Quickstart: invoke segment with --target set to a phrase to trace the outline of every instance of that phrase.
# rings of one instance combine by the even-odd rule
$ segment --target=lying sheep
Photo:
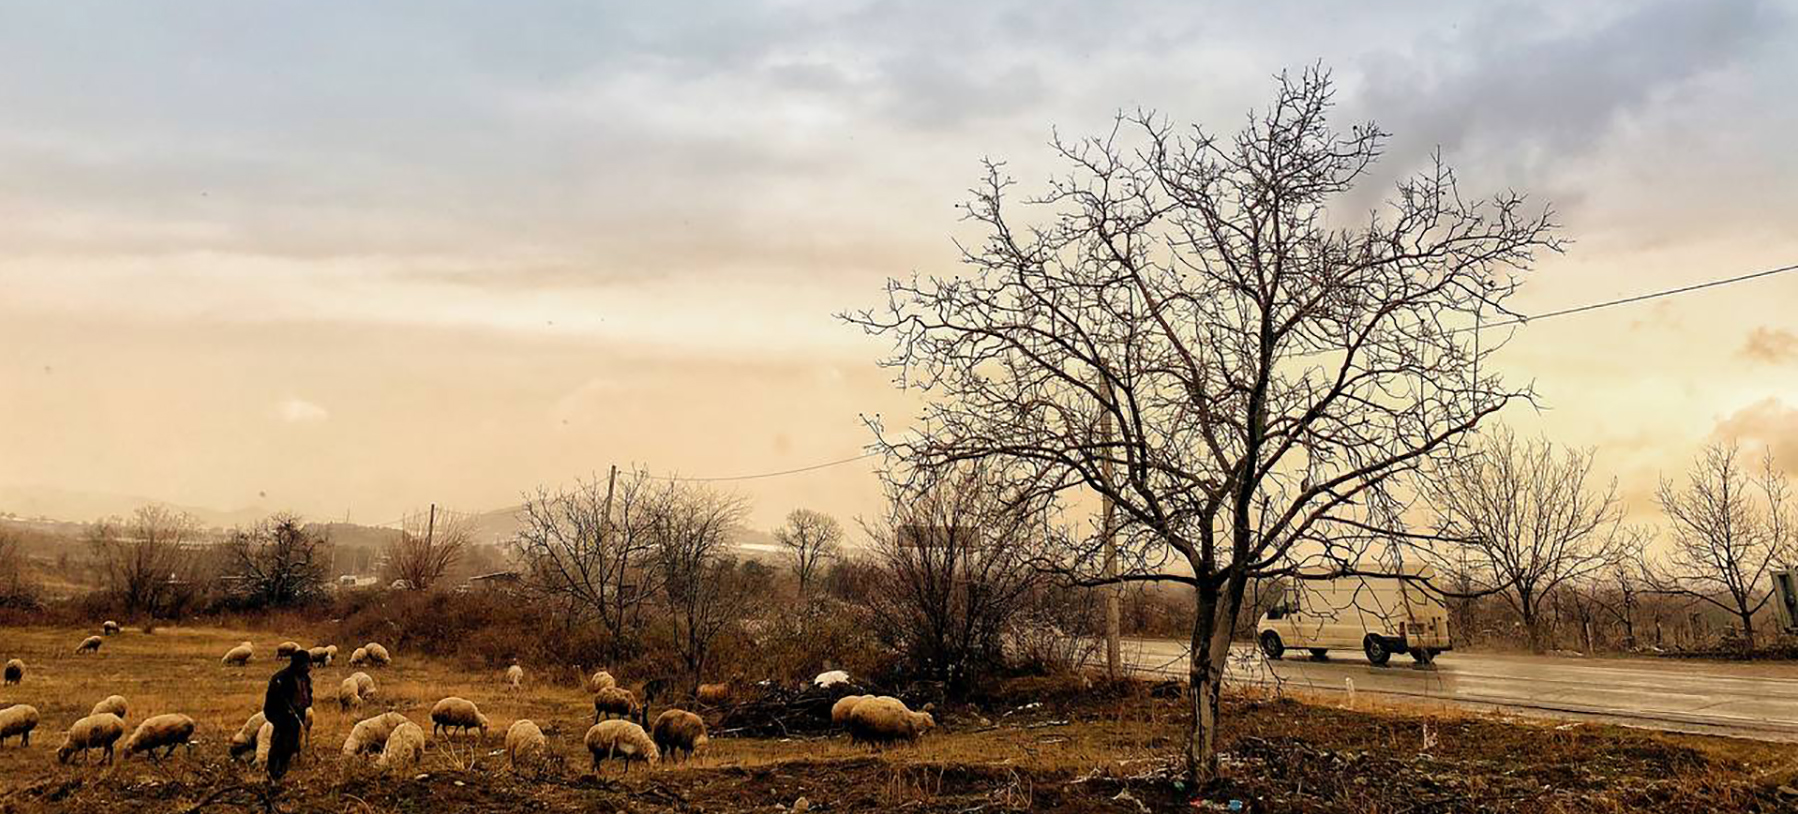
[[[830,713],[831,723],[836,726],[846,726],[849,719],[849,713],[855,704],[865,699],[874,697],[866,695],[848,695],[840,699],[833,704]]]
[[[162,758],[170,756],[177,746],[186,746],[190,755],[192,751],[191,739],[195,729],[195,721],[187,715],[169,713],[151,717],[142,722],[125,742],[124,751],[126,757],[139,753],[147,753],[153,759],[157,759],[154,749],[165,748]]]
[[[258,711],[249,717],[231,738],[228,745],[228,755],[234,759],[241,758],[244,754],[254,751],[261,753],[263,740],[260,733],[267,722],[264,712]]]
[[[848,723],[852,742],[882,745],[903,740],[913,742],[936,726],[930,712],[934,705],[926,705],[923,712],[913,712],[902,702],[890,696],[876,696],[863,699],[852,706],[849,712]]]
[[[617,687],[617,683],[613,676],[608,672],[601,670],[594,673],[591,678],[589,684],[589,690],[592,692],[597,692],[604,689]]]
[[[352,653],[347,664],[351,666],[365,666],[369,663],[366,649],[362,647],[358,647]]]
[[[608,687],[597,692],[594,697],[595,723],[600,722],[603,717],[615,717],[628,718],[636,714],[637,706],[634,695],[628,690],[617,687]]]
[[[86,760],[88,750],[99,748],[104,751],[104,762],[111,763],[113,759],[115,742],[124,735],[125,725],[120,716],[107,713],[96,713],[80,719],[70,727],[64,741],[57,750],[57,760],[65,765],[78,750]]]
[[[505,750],[510,768],[516,773],[522,760],[540,765],[548,752],[547,742],[543,732],[532,720],[521,719],[514,722],[506,734]]]
[[[332,659],[333,655],[327,647],[320,646],[311,648],[308,652],[311,664],[316,667],[328,666]]]
[[[586,733],[584,741],[592,759],[592,767],[595,772],[600,771],[602,760],[619,759],[624,763],[624,773],[628,773],[632,761],[643,761],[652,766],[658,763],[660,758],[657,746],[638,724],[622,720],[608,720],[593,725]]]
[[[278,645],[275,651],[276,660],[283,662],[290,660],[293,654],[301,649],[299,643],[291,641],[285,641]]]
[[[79,644],[75,650],[76,654],[90,653],[91,652],[97,653],[102,645],[103,639],[99,636],[90,636],[85,639]]]
[[[399,769],[409,767],[416,764],[422,758],[426,737],[422,729],[414,723],[408,721],[396,727],[390,734],[384,746],[376,765],[385,769]]]
[[[359,722],[354,726],[345,742],[342,753],[347,756],[382,750],[387,740],[395,728],[410,721],[403,714],[396,712],[388,712]]]
[[[447,733],[459,730],[465,733],[472,729],[478,729],[482,738],[488,734],[489,720],[473,702],[456,696],[449,696],[434,704],[430,714],[434,724],[432,734]]]
[[[851,678],[846,671],[838,670],[833,670],[817,674],[812,683],[818,688],[828,688],[835,685],[848,682]]]
[[[230,649],[221,659],[221,664],[229,666],[242,666],[248,663],[253,657],[253,643],[246,641]]]
[[[362,701],[359,685],[354,676],[343,679],[337,690],[337,699],[341,712],[347,712],[353,708],[361,705]]]
[[[103,635],[110,636],[119,633],[122,628],[118,622],[111,620],[107,620],[102,625]]]
[[[123,696],[114,694],[95,704],[90,711],[90,716],[108,713],[115,715],[122,719],[127,717],[128,711],[127,701]]]
[[[709,740],[703,719],[696,714],[678,709],[667,709],[657,717],[651,729],[652,739],[660,752],[673,761],[684,750],[686,759],[691,759],[697,750],[707,744]]]
[[[22,747],[29,747],[31,733],[39,723],[40,717],[37,709],[29,705],[17,704],[0,710],[0,747],[4,746],[6,739],[16,736],[20,737]]]
[[[384,667],[391,665],[391,657],[387,649],[381,644],[370,642],[365,647],[369,661],[373,666]]]
[[[730,685],[726,683],[715,683],[713,684],[698,684],[696,698],[701,703],[712,705],[722,704],[730,698]]]
[[[350,678],[354,680],[357,684],[358,690],[358,695],[365,700],[373,696],[376,692],[376,684],[370,675],[365,672],[359,671],[351,674]]]
[[[524,672],[522,667],[516,663],[508,667],[504,674],[504,678],[511,690],[519,690],[524,676]]]
[[[25,669],[25,664],[21,659],[13,658],[6,662],[4,668],[4,685],[16,685],[21,683]]]

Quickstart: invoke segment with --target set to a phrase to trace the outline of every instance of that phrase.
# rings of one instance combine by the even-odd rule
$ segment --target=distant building
[[[515,571],[500,571],[471,577],[467,580],[467,587],[474,590],[487,591],[510,591],[516,589],[522,582],[522,577],[520,573]]]

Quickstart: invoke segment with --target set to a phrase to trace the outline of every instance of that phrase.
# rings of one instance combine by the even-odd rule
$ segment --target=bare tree
[[[145,613],[156,618],[174,613],[195,590],[194,572],[202,539],[198,520],[185,512],[161,505],[149,505],[138,508],[129,519],[109,518],[90,527],[88,539],[105,590],[112,594],[128,614]]]
[[[1794,552],[1794,527],[1798,522],[1787,477],[1775,465],[1771,450],[1765,452],[1760,473],[1749,473],[1741,464],[1739,447],[1734,443],[1709,445],[1695,463],[1684,489],[1663,478],[1656,497],[1670,524],[1671,548],[1663,565],[1650,569],[1656,591],[1687,597],[1727,611],[1739,619],[1745,645],[1752,649],[1755,639],[1753,616],[1769,601],[1770,574]]]
[[[1036,546],[1047,535],[1043,498],[1018,499],[1012,487],[993,471],[977,464],[946,471],[939,481],[888,482],[888,515],[865,525],[874,561],[885,571],[869,596],[875,633],[910,662],[910,667],[944,684],[950,694],[958,697],[968,690],[981,671],[1006,662],[1002,645],[1014,618],[1025,609],[1039,577],[1031,565]]]
[[[1433,478],[1426,479],[1426,491],[1441,535],[1459,542],[1438,559],[1464,563],[1473,579],[1485,589],[1496,590],[1522,623],[1532,652],[1547,650],[1543,611],[1555,591],[1594,576],[1616,564],[1622,554],[1614,533],[1622,515],[1614,481],[1601,491],[1590,485],[1593,450],[1569,449],[1562,453],[1546,438],[1520,442],[1509,428],[1503,427],[1488,435],[1476,454],[1444,459]]]
[[[657,550],[655,526],[665,494],[645,472],[635,471],[606,481],[579,481],[571,488],[553,492],[542,489],[527,499],[517,515],[523,526],[513,542],[535,589],[565,601],[583,617],[599,623],[606,633],[615,658],[637,637],[644,604],[657,587],[653,560]]]
[[[276,514],[250,527],[235,529],[227,540],[228,571],[241,580],[240,589],[243,599],[254,605],[264,607],[287,607],[306,603],[322,596],[331,555],[330,544],[324,535],[308,529],[296,514]]]
[[[1478,315],[1499,316],[1537,248],[1558,249],[1547,212],[1531,213],[1515,193],[1480,202],[1461,196],[1452,173],[1439,162],[1398,186],[1394,200],[1355,228],[1346,198],[1381,155],[1385,134],[1371,123],[1336,132],[1326,122],[1333,94],[1327,74],[1309,70],[1300,78],[1281,77],[1273,102],[1233,137],[1175,127],[1154,115],[1121,116],[1110,134],[1054,146],[1070,170],[1032,202],[1045,217],[1034,225],[1016,215],[1003,165],[992,163],[964,210],[986,232],[983,243],[963,249],[967,272],[950,279],[890,280],[882,307],[845,316],[851,323],[894,341],[895,382],[925,398],[923,414],[906,440],[870,421],[884,449],[920,472],[983,459],[1058,499],[1097,493],[1111,498],[1118,516],[1119,575],[1105,578],[1100,534],[1067,535],[1058,558],[1086,584],[1166,580],[1195,587],[1191,669],[1193,711],[1186,765],[1195,777],[1215,773],[1219,694],[1234,624],[1250,579],[1292,573],[1297,548],[1347,568],[1394,535],[1389,494],[1428,457],[1451,449],[1485,417],[1529,393],[1507,387],[1482,359],[1502,343],[1474,343]]]
[[[1621,643],[1624,649],[1635,649],[1641,646],[1637,628],[1637,621],[1642,610],[1643,599],[1649,588],[1646,574],[1645,555],[1657,535],[1651,526],[1629,526],[1618,532],[1619,557],[1611,567],[1597,577],[1599,584],[1597,598],[1600,608],[1620,626],[1622,632]]]
[[[676,649],[688,670],[694,689],[705,676],[713,641],[731,624],[739,621],[754,594],[738,581],[741,574],[734,559],[727,554],[731,536],[749,512],[744,499],[703,487],[676,483],[668,485],[657,501],[650,523],[655,544],[654,560],[674,628]]]
[[[464,550],[473,541],[473,519],[467,515],[441,510],[433,506],[428,512],[412,512],[403,519],[401,534],[386,545],[386,569],[388,576],[414,590],[427,591],[437,584],[459,560]]]
[[[809,595],[809,589],[822,567],[839,555],[843,536],[842,526],[830,515],[801,507],[787,514],[786,524],[774,532],[777,543],[781,545],[798,581],[801,595]]]
[[[0,608],[35,608],[40,604],[39,585],[31,576],[24,551],[21,536],[10,529],[0,528]]]

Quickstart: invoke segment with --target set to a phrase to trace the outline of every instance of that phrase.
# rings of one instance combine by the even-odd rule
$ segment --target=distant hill
[[[152,504],[162,504],[192,514],[208,527],[226,528],[251,523],[268,515],[270,510],[260,507],[249,507],[228,511],[176,504],[136,495],[78,490],[34,485],[0,485],[0,514],[8,514],[21,519],[51,519],[70,522],[89,523],[111,516],[127,516],[140,507]]]

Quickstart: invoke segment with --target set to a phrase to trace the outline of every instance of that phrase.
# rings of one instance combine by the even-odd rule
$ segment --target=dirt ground
[[[1798,812],[1798,779],[1798,747],[1757,742],[1660,734],[1607,727],[1493,719],[1442,708],[1343,709],[1301,699],[1233,696],[1226,702],[1225,779],[1195,790],[1173,780],[1184,720],[1178,687],[1135,684],[1089,687],[1072,680],[1019,680],[976,705],[940,710],[941,729],[918,745],[874,753],[835,737],[771,738],[717,737],[701,758],[686,765],[594,773],[579,740],[592,719],[589,695],[571,681],[556,683],[530,672],[522,692],[511,692],[494,676],[401,652],[389,669],[371,669],[380,691],[369,707],[343,715],[327,698],[351,668],[340,664],[318,670],[314,742],[274,799],[283,811],[376,812],[778,812],[806,799],[811,811],[1078,812],[1223,811],[1236,799],[1249,812]],[[71,653],[86,630],[0,628],[0,658],[22,657],[30,666],[23,686],[0,688],[0,705],[36,705],[43,719],[30,745],[0,748],[0,812],[262,811],[269,791],[259,772],[228,759],[224,743],[259,703],[280,635],[204,628],[164,628],[151,635],[131,630],[110,638],[97,656]],[[131,724],[155,713],[182,711],[200,724],[195,749],[158,763],[136,758],[111,765],[58,765],[53,754],[65,728],[96,701],[114,692],[129,698]],[[493,720],[486,739],[433,738],[421,767],[401,773],[383,774],[366,758],[343,758],[339,748],[353,722],[391,708],[427,725],[430,704],[448,694],[474,699]],[[555,753],[550,766],[520,775],[507,770],[501,749],[505,727],[525,716],[544,727]],[[245,638],[255,642],[257,656],[246,669],[220,666],[219,655]]]

